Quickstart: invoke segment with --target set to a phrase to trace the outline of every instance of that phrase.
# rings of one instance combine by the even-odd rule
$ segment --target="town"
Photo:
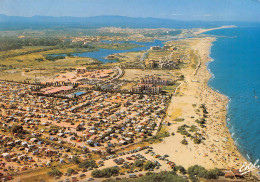
[[[197,150],[198,146],[210,147],[205,144],[209,140],[204,129],[207,125],[209,110],[203,101],[197,102],[192,100],[192,108],[194,115],[185,120],[181,114],[175,114],[179,108],[188,104],[178,104],[189,87],[182,86],[190,83],[189,75],[202,76],[200,64],[196,51],[190,47],[196,43],[197,39],[175,40],[164,42],[162,46],[151,46],[146,50],[131,52],[127,52],[138,45],[112,42],[118,39],[118,36],[76,36],[62,41],[83,46],[89,51],[98,51],[97,48],[112,50],[119,50],[126,49],[125,52],[109,54],[104,58],[112,61],[105,64],[91,58],[81,57],[71,52],[54,55],[42,55],[42,49],[35,53],[22,53],[19,65],[6,67],[2,67],[4,76],[0,78],[0,107],[1,111],[0,132],[0,162],[1,170],[0,175],[3,180],[20,181],[97,181],[109,179],[113,180],[132,179],[141,178],[154,172],[164,175],[171,175],[175,180],[186,181],[190,178],[195,180],[197,174],[188,171],[199,170],[204,172],[199,177],[209,179],[227,179],[231,178],[244,179],[237,169],[238,155],[233,153],[228,157],[228,161],[233,161],[232,168],[218,169],[215,160],[210,159],[215,169],[206,169],[195,164],[183,167],[178,158],[174,158],[167,149],[158,151],[158,147],[169,138],[176,143],[171,147],[176,147],[175,154],[177,154],[177,146],[186,150]],[[151,41],[142,36],[138,38],[134,37],[135,33],[165,31],[170,30],[133,30],[128,29],[124,30],[135,40]],[[39,62],[34,65],[28,64],[24,61],[26,54],[37,56],[33,60]],[[117,33],[123,29],[111,28],[104,28],[99,31],[106,31]],[[208,162],[209,154],[203,153],[203,160]],[[227,146],[228,137],[224,138],[222,146]],[[192,80],[193,84],[201,84],[204,82]],[[51,54],[55,50],[43,50]],[[169,38],[167,34],[161,39],[164,40]],[[101,41],[112,40],[108,44]],[[18,77],[10,77],[14,72]],[[210,145],[212,153],[215,145]],[[216,160],[227,160],[225,157]],[[209,37],[202,40],[209,41]],[[191,124],[189,120],[195,120]],[[253,177],[248,174],[248,178]]]

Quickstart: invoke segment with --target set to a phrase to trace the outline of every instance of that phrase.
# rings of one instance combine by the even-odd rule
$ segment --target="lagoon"
[[[96,59],[104,63],[117,62],[114,60],[109,60],[104,58],[111,54],[121,53],[132,52],[144,51],[148,50],[151,46],[158,46],[162,47],[164,44],[163,45],[163,41],[158,40],[155,40],[152,42],[142,42],[132,41],[128,41],[129,43],[134,44],[140,45],[143,47],[138,47],[130,49],[123,50],[105,49],[99,49],[98,51],[88,52],[75,53],[71,54],[74,56],[83,57],[88,57]],[[102,41],[105,43],[120,43],[120,41],[113,42],[111,41]],[[65,57],[65,54],[58,54],[60,55],[64,55]],[[126,42],[121,42],[124,43]]]

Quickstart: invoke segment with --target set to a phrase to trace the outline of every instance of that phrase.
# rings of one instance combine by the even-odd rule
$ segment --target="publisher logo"
[[[242,175],[246,174],[247,173],[251,172],[255,170],[260,169],[260,165],[257,165],[259,161],[259,159],[257,159],[253,165],[250,161],[250,163],[244,162],[239,170],[239,171],[241,174]]]

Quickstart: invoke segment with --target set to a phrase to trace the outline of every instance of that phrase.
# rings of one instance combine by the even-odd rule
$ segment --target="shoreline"
[[[216,36],[213,41],[212,40],[211,45],[209,51],[209,55],[210,61],[206,62],[205,64],[208,71],[211,76],[210,77],[208,80],[207,84],[209,88],[210,89],[219,94],[224,95],[222,96],[226,97],[226,102],[225,100],[226,105],[225,112],[225,126],[228,130],[229,132],[229,136],[233,146],[236,151],[238,151],[239,154],[243,159],[244,160],[248,162],[249,162],[240,151],[239,150],[237,145],[236,147],[235,141],[232,137],[232,133],[230,132],[230,128],[226,125],[228,124],[227,122],[228,118],[227,116],[229,105],[229,103],[231,99],[226,95],[220,92],[220,91],[209,85],[209,82],[210,80],[215,78],[215,77],[214,73],[212,73],[208,66],[212,62],[216,60],[211,57],[211,51],[213,44],[213,43],[217,41],[217,40]],[[232,27],[227,27],[230,28],[234,28]],[[236,27],[235,25],[234,27]]]
[[[235,143],[234,139],[232,137],[232,133],[231,133],[229,128],[227,125],[227,115],[230,98],[222,93],[220,91],[209,85],[209,82],[210,80],[215,78],[215,76],[211,71],[209,68],[209,64],[214,61],[215,61],[211,56],[211,50],[214,42],[218,40],[217,39],[216,37],[211,38],[214,39],[210,42],[209,49],[208,60],[204,60],[206,61],[202,63],[201,66],[205,66],[209,75],[207,80],[207,84],[208,90],[212,91],[218,94],[222,97],[224,98],[223,104],[224,102],[225,106],[225,110],[223,110],[223,114],[225,118],[225,122],[224,123],[225,125],[223,129],[226,130],[228,130],[228,142],[230,142],[231,152],[236,152],[239,158],[244,162],[251,162],[247,160],[239,150]],[[228,28],[233,28],[237,26],[226,26],[228,27],[223,27],[217,28],[215,29]],[[204,32],[211,31],[211,29],[206,31]],[[215,30],[214,28],[213,30]]]
[[[220,93],[209,86],[208,82],[212,77],[212,75],[208,69],[208,64],[215,60],[210,57],[211,48],[216,38],[214,37],[208,37],[204,38],[193,38],[185,40],[196,53],[199,62],[197,64],[198,66],[197,71],[191,68],[186,68],[182,70],[182,74],[186,77],[184,82],[179,88],[180,95],[173,96],[170,104],[165,122],[173,123],[167,127],[170,133],[174,132],[176,135],[165,138],[163,142],[158,144],[154,144],[153,147],[156,153],[163,155],[166,150],[170,154],[170,159],[178,165],[182,165],[186,168],[198,164],[203,166],[208,169],[211,169],[216,167],[222,169],[229,169],[234,168],[238,169],[243,165],[241,164],[248,161],[245,158],[239,151],[235,144],[228,127],[227,126],[227,116],[228,97]],[[194,125],[200,130],[198,132],[207,140],[202,140],[202,144],[196,144],[188,137],[184,138],[188,141],[188,145],[184,145],[180,143],[183,138],[181,134],[177,132],[177,128],[185,124],[189,126]],[[202,113],[196,112],[201,104],[205,104],[208,112],[208,116],[206,119],[206,128],[202,128],[194,121],[201,118]],[[184,118],[185,121],[179,123],[173,120],[177,118]],[[196,108],[192,107],[196,104]]]
[[[231,100],[232,99],[228,96],[222,93],[218,90],[211,86],[209,84],[210,79],[214,79],[215,77],[214,73],[212,73],[208,66],[212,62],[216,60],[211,57],[211,51],[213,44],[213,43],[217,41],[217,37],[214,37],[214,39],[211,43],[211,45],[209,49],[209,57],[211,60],[205,63],[207,69],[210,75],[211,75],[207,82],[208,88],[221,95],[225,97],[226,97],[225,105],[226,103],[225,112],[225,128],[228,130],[229,136],[228,135],[229,139],[228,140],[232,143],[231,146],[232,146],[232,150],[237,152],[239,157],[240,157],[243,162],[241,163],[247,163],[247,165],[251,163],[252,164],[254,164],[254,161],[251,162],[250,159],[249,159],[245,156],[249,154],[245,153],[245,155],[240,151],[238,146],[236,144],[235,140],[232,136],[232,134],[230,129],[228,126],[228,120],[230,120],[230,118],[228,116],[228,112],[229,104]],[[259,169],[256,169],[251,172],[256,176],[257,176],[256,173],[259,172]],[[242,166],[243,165],[239,166],[242,167]]]
[[[238,26],[232,25],[226,25],[228,26],[223,26],[214,28],[206,29],[199,28],[198,30],[193,33],[196,35],[201,34],[209,31],[221,29],[230,28],[235,28]]]

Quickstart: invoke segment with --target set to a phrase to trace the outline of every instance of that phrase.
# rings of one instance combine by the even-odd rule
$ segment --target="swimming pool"
[[[85,94],[87,92],[83,92],[81,91],[79,92],[74,93],[71,95],[79,96]]]

